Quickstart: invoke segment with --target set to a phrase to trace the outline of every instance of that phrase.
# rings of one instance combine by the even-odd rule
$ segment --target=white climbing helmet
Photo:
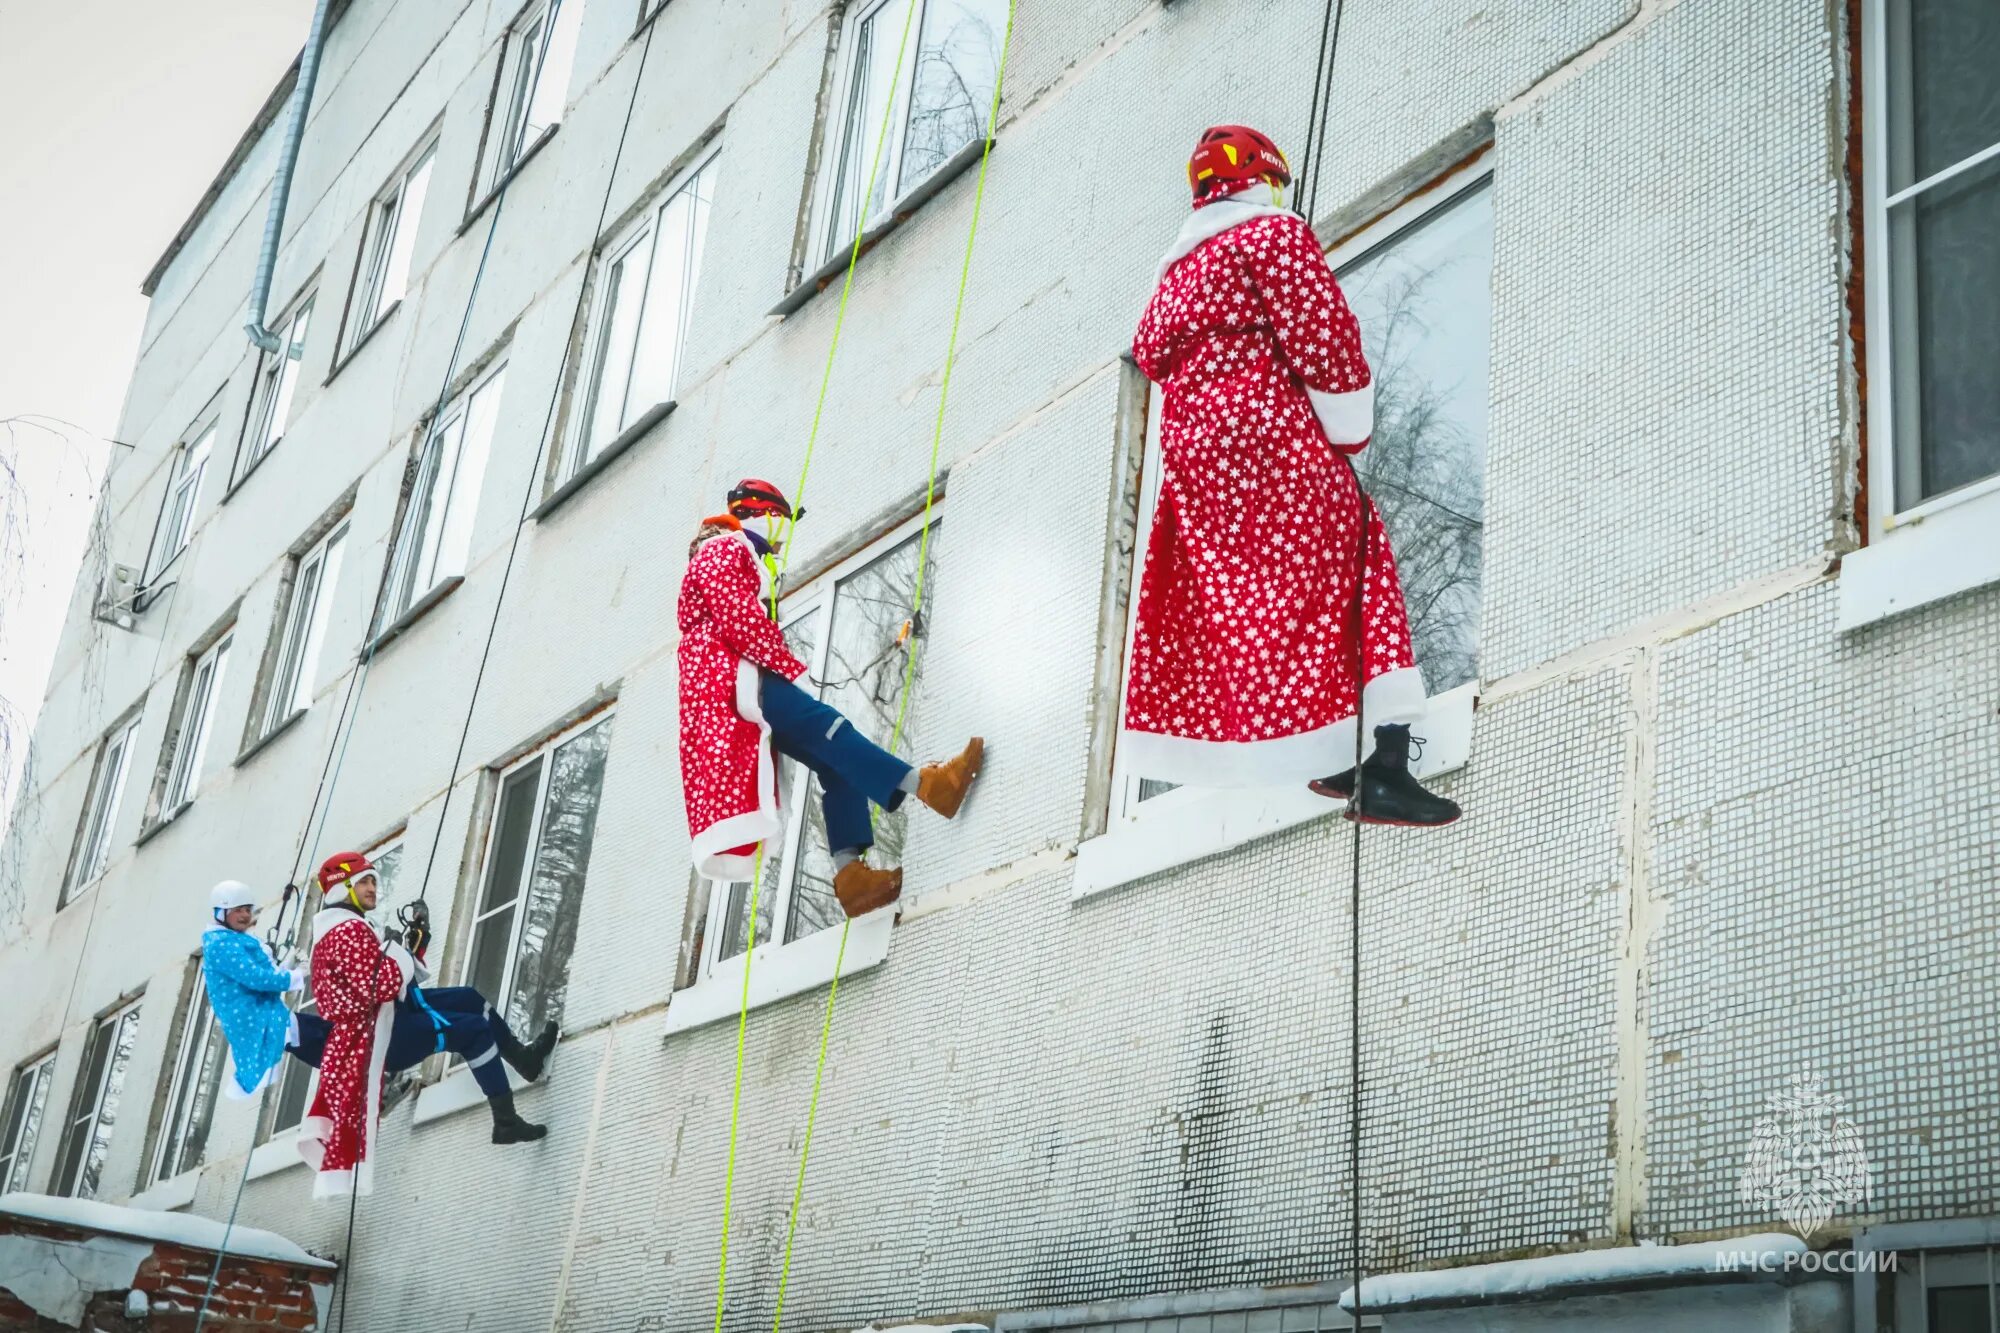
[[[254,906],[256,899],[255,891],[241,881],[225,880],[218,883],[212,890],[210,896],[211,914],[219,923],[228,910],[241,906]]]

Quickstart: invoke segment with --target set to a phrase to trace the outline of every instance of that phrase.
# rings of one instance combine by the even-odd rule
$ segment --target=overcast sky
[[[102,441],[114,434],[146,309],[138,287],[304,40],[313,0],[0,0],[0,359],[0,420],[26,417],[55,429],[41,430],[16,421],[0,435],[0,559],[0,712],[29,719],[40,705],[109,446]],[[0,764],[0,822],[15,768]]]

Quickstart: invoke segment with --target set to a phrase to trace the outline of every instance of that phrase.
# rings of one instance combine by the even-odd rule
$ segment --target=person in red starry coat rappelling
[[[1409,772],[1410,723],[1422,715],[1425,699],[1388,536],[1346,458],[1366,447],[1373,430],[1372,385],[1357,326],[1309,224],[1281,206],[1290,171],[1275,143],[1247,126],[1217,126],[1204,132],[1188,167],[1195,208],[1164,260],[1132,347],[1138,367],[1163,390],[1161,483],[1140,591],[1120,748],[1131,769],[1144,777],[1200,786],[1266,786],[1308,782],[1324,796],[1353,796],[1357,708],[1373,733],[1363,738],[1362,785],[1348,816],[1372,823],[1436,826],[1458,818],[1458,806],[1423,789]]]
[[[793,684],[807,672],[772,618],[771,579],[763,561],[774,552],[770,541],[745,527],[746,518],[792,518],[791,506],[773,484],[748,478],[730,492],[728,512],[704,519],[693,541],[678,601],[681,767],[694,861],[702,876],[738,882],[751,879],[761,842],[782,832],[774,750],[810,768],[819,779],[835,895],[849,918],[889,905],[901,895],[902,870],[869,866],[863,858],[873,841],[869,804],[894,811],[909,794],[948,820],[957,814],[983,764],[984,742],[975,736],[953,759],[916,769],[861,735],[843,714]]]
[[[385,1074],[413,1068],[434,1053],[446,1052],[463,1059],[492,1111],[494,1144],[533,1142],[547,1131],[519,1117],[502,1061],[529,1083],[539,1079],[560,1035],[556,1023],[548,1023],[532,1043],[522,1043],[483,994],[471,987],[424,989],[427,928],[413,925],[402,940],[366,919],[378,901],[379,875],[363,854],[343,851],[328,858],[316,876],[325,900],[312,922],[311,988],[319,1013],[327,1022],[318,1088],[300,1126],[297,1151],[316,1170],[314,1197],[370,1192]]]

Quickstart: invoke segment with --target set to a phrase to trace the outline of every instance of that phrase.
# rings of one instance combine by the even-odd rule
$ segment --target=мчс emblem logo
[[[1787,1224],[1805,1240],[1829,1221],[1836,1207],[1866,1202],[1872,1190],[1873,1172],[1854,1120],[1844,1115],[1845,1101],[1826,1090],[1824,1076],[1807,1069],[1797,1075],[1786,1090],[1767,1099],[1770,1112],[1757,1121],[1750,1150],[1738,1184],[1742,1203],[1774,1207]]]

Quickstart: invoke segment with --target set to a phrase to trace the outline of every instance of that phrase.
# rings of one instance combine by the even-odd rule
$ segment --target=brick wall
[[[179,1333],[194,1329],[215,1258],[215,1251],[153,1240],[125,1239],[120,1242],[144,1253],[130,1281],[89,1293],[80,1322],[70,1323],[38,1313],[8,1290],[0,1287],[0,1333],[41,1333],[61,1329],[80,1329],[92,1333]],[[325,1290],[331,1274],[322,1267],[301,1263],[255,1259],[225,1255],[202,1326],[220,1333],[303,1333],[320,1327],[314,1280]],[[45,1240],[52,1247],[82,1245],[103,1233],[0,1214],[0,1236]],[[128,1292],[144,1292],[147,1313],[126,1317]],[[103,1279],[78,1278],[88,1286]]]

